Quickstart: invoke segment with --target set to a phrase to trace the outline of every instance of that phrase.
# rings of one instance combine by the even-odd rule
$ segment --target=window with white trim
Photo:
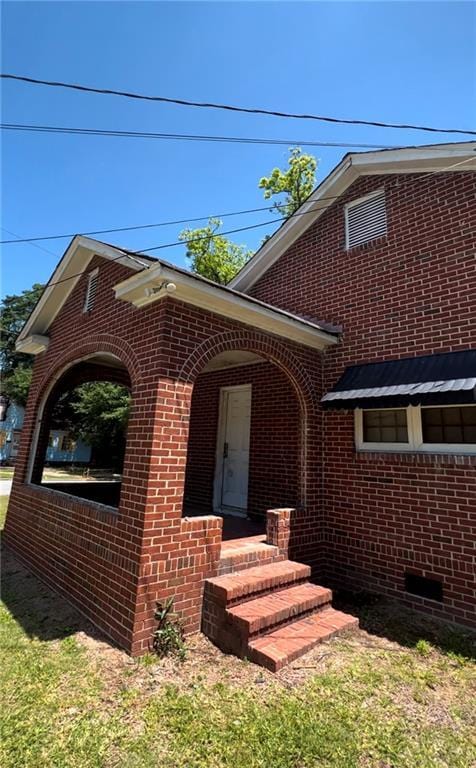
[[[384,190],[381,189],[366,196],[348,203],[345,207],[345,229],[346,249],[348,249],[383,236],[387,233],[387,220],[385,196]]]
[[[86,313],[91,311],[93,307],[96,295],[97,289],[98,275],[99,269],[97,268],[89,273],[85,299],[83,308],[83,312]]]
[[[398,452],[405,451],[416,451],[432,453],[463,453],[472,454],[476,453],[476,405],[412,406],[404,408],[355,409],[355,442],[357,450],[388,451]]]

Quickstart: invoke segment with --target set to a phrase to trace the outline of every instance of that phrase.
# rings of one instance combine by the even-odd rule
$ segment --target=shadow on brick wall
[[[28,570],[9,548],[2,546],[1,559],[1,597],[6,607],[30,638],[37,638],[43,641],[61,639],[81,631],[92,637],[101,637],[99,631],[78,612],[67,600],[43,583],[35,574]]]

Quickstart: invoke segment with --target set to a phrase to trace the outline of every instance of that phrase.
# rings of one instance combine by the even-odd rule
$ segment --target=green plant
[[[429,642],[423,639],[419,639],[415,646],[415,649],[419,655],[426,657],[430,655],[432,651],[432,647]]]
[[[157,602],[154,617],[159,624],[153,634],[153,648],[156,654],[160,657],[171,655],[176,655],[179,659],[183,661],[185,657],[185,646],[183,638],[184,635],[183,628],[179,619],[173,612],[173,598],[169,598],[163,603]]]

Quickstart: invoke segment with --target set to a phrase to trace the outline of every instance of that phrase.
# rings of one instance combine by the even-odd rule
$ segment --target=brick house
[[[346,155],[295,215],[282,225],[226,288],[170,265],[80,236],[73,239],[18,340],[19,350],[37,355],[5,531],[6,541],[40,576],[66,595],[114,641],[135,655],[149,647],[155,602],[171,595],[189,633],[201,628],[222,647],[276,669],[323,638],[356,621],[332,608],[329,587],[373,590],[461,625],[475,626],[476,403],[475,289],[476,285],[476,144],[462,143]],[[51,410],[59,394],[77,382],[106,379],[128,385],[133,397],[121,485],[84,499],[77,487],[59,489],[40,480]]]

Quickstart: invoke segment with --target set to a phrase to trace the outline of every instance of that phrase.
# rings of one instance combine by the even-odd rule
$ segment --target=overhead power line
[[[220,219],[272,210],[271,205],[266,206],[223,213],[210,214],[202,216],[130,226],[112,228],[90,231],[74,232],[44,236],[36,236],[25,238],[16,237],[8,240],[0,240],[0,245],[30,243],[51,240],[69,239],[78,235],[89,236],[141,230],[184,224],[189,224],[216,218]],[[262,223],[237,229],[231,232],[238,232],[263,226],[283,219],[276,219]],[[442,173],[469,161],[468,158],[439,171],[431,171],[422,175],[423,177],[433,173]],[[321,208],[317,207],[305,212],[292,214],[284,220],[296,216],[310,215]],[[339,195],[319,197],[319,202],[338,199]],[[183,241],[179,241],[170,245],[178,245]]]
[[[267,115],[276,117],[318,121],[339,124],[364,125],[376,127],[424,131],[438,133],[476,135],[476,131],[453,128],[439,128],[412,124],[390,123],[368,120],[340,118],[311,114],[302,114],[259,108],[252,108],[209,102],[201,102],[175,98],[143,94],[119,90],[94,87],[59,81],[53,81],[8,73],[0,73],[1,78],[33,84],[74,90],[84,92],[124,97],[124,98],[210,109],[217,109],[242,113]]]
[[[34,237],[0,241],[0,245],[26,243],[32,243],[47,240],[53,240],[73,238],[77,235],[87,236],[148,229],[204,221],[215,218],[221,219],[241,215],[266,211],[270,212],[272,207],[268,204],[267,206],[204,216],[140,225],[114,228],[83,232]],[[329,196],[320,198],[320,200],[334,200],[339,196]],[[306,212],[298,215],[306,215],[320,209],[316,208],[311,211]]]
[[[319,208],[314,210],[300,213],[298,211],[294,213],[289,217],[284,217],[268,221],[263,223],[217,233],[213,235],[201,236],[190,240],[189,242],[195,242],[203,240],[208,240],[247,230],[251,230],[260,227],[269,225],[271,223],[282,222],[282,224],[292,218],[313,213]],[[117,246],[111,246],[121,251],[120,255],[111,259],[111,261],[119,260],[126,256],[138,256],[149,252],[185,244],[183,240],[171,243],[144,249],[137,251],[130,251],[126,249],[122,249]],[[462,165],[473,160],[473,158],[468,158],[458,162],[439,170],[424,172],[413,181],[418,181],[431,175],[445,173],[454,168]],[[84,274],[85,269],[66,278],[48,284],[47,287],[51,287],[68,281]]]
[[[287,217],[282,217],[257,224],[226,231],[218,233],[214,235],[201,236],[190,240],[189,242],[193,242],[210,239],[210,238],[223,236],[270,225],[281,221],[282,225],[290,219],[311,214],[326,207],[322,206],[302,212],[297,211]],[[441,174],[474,160],[474,158],[470,157],[452,164],[443,169],[428,171],[417,177],[414,181],[419,181],[432,175],[437,174]],[[124,251],[128,253],[139,255],[162,249],[183,245],[185,242],[180,240],[170,243],[143,249],[139,251]],[[328,197],[327,199],[337,199],[341,195]],[[321,201],[326,198],[320,198]]]
[[[208,142],[219,142],[245,144],[323,147],[375,149],[399,149],[401,145],[370,144],[364,143],[281,139],[253,137],[243,137],[212,135],[163,133],[140,131],[127,131],[110,129],[83,128],[60,126],[47,126],[32,124],[0,123],[0,129],[24,132],[33,132],[52,133],[72,135],[86,135],[110,137],[155,139],[164,140],[178,140]]]
[[[11,235],[16,239],[12,241],[5,241],[8,242],[24,242],[21,236],[10,230],[5,228],[6,227],[1,227],[2,231],[6,232]],[[48,254],[58,258],[58,254],[54,253],[46,248],[32,241],[32,246]],[[4,241],[0,241],[0,245]]]

